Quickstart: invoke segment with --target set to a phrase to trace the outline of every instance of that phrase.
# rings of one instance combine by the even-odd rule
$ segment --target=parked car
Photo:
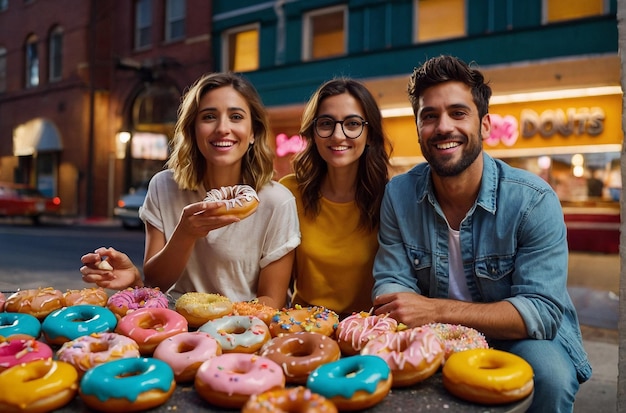
[[[5,217],[12,217],[14,216],[31,218],[34,224],[40,224],[40,218],[44,215],[54,215],[59,213],[61,206],[61,200],[58,196],[52,197],[48,197],[43,194],[37,189],[27,185],[8,182],[0,182],[0,216]]]
[[[134,229],[143,228],[143,223],[139,217],[139,208],[143,205],[147,192],[147,182],[136,187],[130,188],[129,192],[125,194],[117,201],[117,205],[114,209],[114,216],[120,219],[124,228],[129,229]]]

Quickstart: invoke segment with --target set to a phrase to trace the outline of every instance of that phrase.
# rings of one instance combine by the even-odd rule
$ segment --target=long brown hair
[[[302,195],[305,214],[314,218],[319,214],[322,182],[327,173],[328,168],[326,163],[319,153],[314,142],[314,120],[321,102],[328,97],[348,93],[361,103],[367,123],[368,132],[366,148],[359,160],[355,200],[360,211],[360,227],[370,230],[378,229],[380,208],[385,186],[389,178],[389,158],[391,151],[391,144],[383,130],[380,110],[373,96],[363,84],[355,80],[346,78],[337,78],[326,82],[314,93],[304,109],[300,132],[301,136],[307,141],[306,149],[297,155],[293,162],[294,170],[299,189]]]

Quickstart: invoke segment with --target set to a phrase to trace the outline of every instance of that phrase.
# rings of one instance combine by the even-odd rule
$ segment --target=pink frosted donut
[[[16,339],[0,342],[0,372],[18,364],[27,363],[36,360],[43,360],[52,358],[53,353],[50,347],[45,343],[31,339]]]
[[[267,358],[251,354],[239,353],[226,353],[208,360],[201,365],[195,377],[194,386],[199,395],[210,403],[222,407],[234,409],[241,409],[251,395],[285,387],[285,377],[282,369],[279,365]]]
[[[131,338],[138,344],[141,355],[148,356],[152,355],[157,345],[167,338],[183,332],[188,332],[188,324],[186,319],[181,315],[175,311],[167,308],[151,308],[145,307],[131,312],[122,318],[117,325],[115,332]]]
[[[335,332],[338,344],[343,354],[347,356],[358,354],[368,341],[384,333],[396,331],[398,326],[397,321],[387,315],[378,316],[363,312],[359,312],[351,315],[340,321]]]
[[[120,318],[132,311],[142,308],[169,308],[168,297],[157,288],[139,287],[141,288],[130,288],[117,292],[110,297],[107,302],[107,307]]]
[[[210,334],[199,331],[194,332],[184,332],[167,338],[158,344],[152,356],[165,362],[171,367],[174,372],[176,382],[180,383],[193,381],[193,380],[198,369],[203,362],[219,355],[222,353],[221,347],[218,343]]]
[[[422,381],[433,375],[442,365],[444,354],[444,345],[431,328],[424,326],[396,332],[391,332],[377,336],[368,341],[361,351],[361,355],[373,355],[383,358],[389,366],[392,372],[392,387],[398,387],[409,386]]]
[[[442,323],[433,323],[428,325],[428,326],[432,328],[439,338],[444,343],[445,349],[444,362],[454,353],[461,351],[478,348],[490,348],[483,334],[474,329],[465,326]]]
[[[115,333],[103,332],[105,333],[96,333],[80,337],[71,341],[65,342],[56,353],[57,359],[69,363],[75,367],[80,377],[89,369],[106,362],[123,358],[135,358],[140,357],[139,348],[136,342],[128,337]]]

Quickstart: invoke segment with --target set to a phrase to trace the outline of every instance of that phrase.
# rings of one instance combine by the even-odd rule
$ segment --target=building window
[[[415,38],[417,42],[425,42],[452,38],[466,36],[466,0],[414,0],[415,19]]]
[[[37,46],[38,46],[38,40],[36,36],[32,35],[28,37],[25,47],[25,83],[27,88],[34,87],[38,86],[39,82],[39,62]]]
[[[152,44],[152,0],[138,0],[135,4],[135,49],[141,49],[146,48]]]
[[[608,1],[604,0],[543,0],[543,23],[550,23],[602,15],[608,12]]]
[[[166,13],[166,25],[165,23],[166,30],[165,37],[167,41],[170,41],[184,38],[185,34],[185,23],[186,15],[185,0],[167,0]]]
[[[53,81],[61,79],[62,75],[62,68],[63,46],[63,30],[59,27],[55,27],[51,33],[49,41],[49,80]]]
[[[223,70],[228,71],[242,72],[256,70],[259,66],[259,28],[257,24],[244,26],[229,30],[224,33],[222,37],[222,54]]]
[[[347,15],[345,6],[340,6],[314,11],[304,15],[303,36],[303,60],[312,60],[340,56],[346,54],[347,48]]]
[[[6,91],[7,83],[6,79],[7,77],[7,53],[6,48],[2,47],[0,47],[0,92],[4,92]]]

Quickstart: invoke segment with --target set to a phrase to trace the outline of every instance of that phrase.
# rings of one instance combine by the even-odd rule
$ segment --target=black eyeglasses
[[[337,123],[339,123],[346,138],[351,139],[356,139],[361,135],[365,126],[369,123],[357,115],[347,117],[343,120],[335,120],[334,118],[327,116],[321,116],[314,119],[314,125],[315,131],[320,138],[329,138],[334,132]]]

